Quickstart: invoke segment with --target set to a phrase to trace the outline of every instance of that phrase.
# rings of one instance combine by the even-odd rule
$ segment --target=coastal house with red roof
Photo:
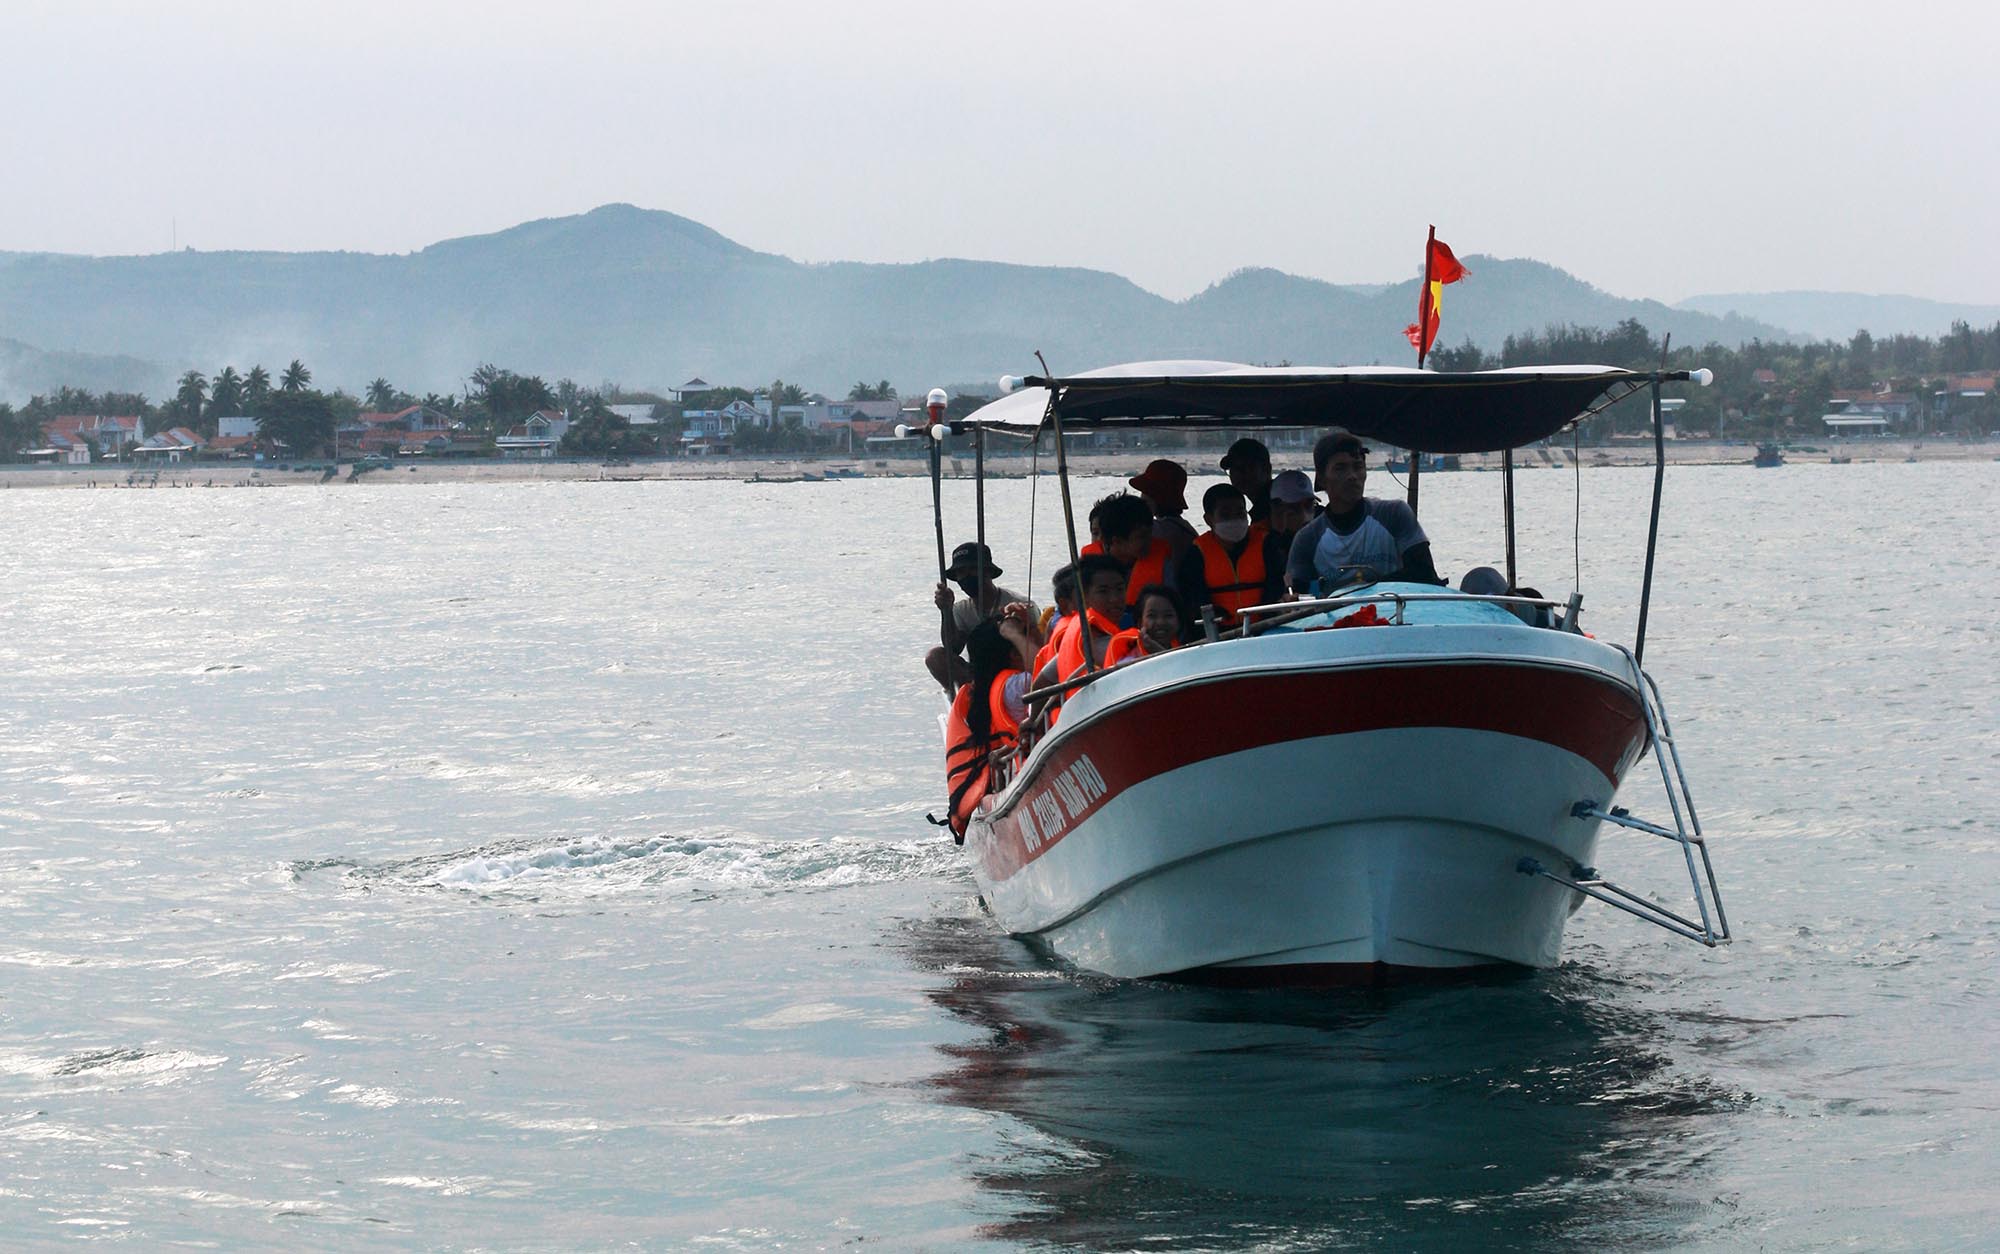
[[[220,435],[207,441],[199,452],[202,457],[230,459],[248,458],[256,452],[256,434],[242,435]]]
[[[413,405],[394,412],[365,412],[336,428],[337,444],[340,450],[368,455],[386,456],[478,452],[484,442],[443,412],[423,405]]]
[[[128,448],[145,439],[144,420],[139,416],[61,415],[43,424],[44,438],[49,447],[62,455],[57,459],[67,462],[86,463],[90,460],[89,449],[93,443],[105,459],[117,458]]]
[[[63,464],[89,464],[92,459],[92,448],[90,442],[80,434],[45,429],[43,448],[23,450],[20,456],[27,461]]]

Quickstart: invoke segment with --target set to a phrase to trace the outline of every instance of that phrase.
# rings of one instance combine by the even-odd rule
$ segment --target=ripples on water
[[[2000,1219],[1992,1047],[2000,950],[2000,686],[1994,668],[1992,465],[1676,470],[1649,661],[1666,688],[1741,941],[1713,955],[1586,909],[1559,971],[1400,994],[1305,995],[1113,982],[1057,970],[991,929],[951,846],[921,820],[937,803],[936,696],[914,664],[927,636],[928,493],[919,481],[813,485],[601,484],[8,494],[0,701],[0,1227],[22,1246],[81,1239],[406,1247],[801,1246],[1329,1249],[1978,1247]],[[1594,631],[1629,635],[1647,473],[1584,475],[1584,586]],[[1458,474],[1426,491],[1426,521],[1449,568],[1496,561],[1497,478]],[[1524,549],[1542,587],[1567,588],[1573,479],[1524,474]],[[1607,842],[1606,867],[1663,892],[1677,883],[1672,849]],[[1030,583],[1019,533],[995,527],[1010,586]],[[1058,563],[1050,492],[1032,586]],[[1025,503],[1019,483],[995,485],[996,517]],[[1622,799],[1646,814],[1653,796],[1636,777]]]

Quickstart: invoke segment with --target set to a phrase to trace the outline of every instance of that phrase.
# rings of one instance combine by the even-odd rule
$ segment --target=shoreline
[[[121,464],[0,466],[0,489],[206,487],[225,488],[505,482],[622,482],[672,480],[724,480],[779,483],[830,479],[926,477],[929,463],[921,457],[842,457],[661,459],[618,465],[564,459],[397,462],[352,476],[345,462],[334,477],[326,478],[324,461],[302,470],[243,464],[185,464],[138,468]],[[1784,452],[1787,465],[1827,464],[1836,456],[1850,457],[1852,464],[2000,460],[2000,439],[1977,440],[1878,440],[1802,445]],[[1072,451],[1068,460],[1075,476],[1127,475],[1158,455],[1186,463],[1194,476],[1213,473],[1205,464],[1220,458],[1219,449],[1169,447],[1112,451]],[[1703,442],[1668,443],[1667,462],[1673,465],[1749,465],[1755,444]],[[1582,448],[1583,468],[1652,466],[1650,442]],[[1516,469],[1570,468],[1570,450],[1533,448],[1520,451]],[[986,470],[991,478],[1025,478],[1032,462],[1024,456],[989,457]],[[1461,470],[1434,475],[1500,470],[1499,454],[1462,455]],[[1281,469],[1309,461],[1306,449],[1273,448],[1273,461]],[[970,456],[947,456],[946,477],[971,478]],[[1053,457],[1041,458],[1042,473],[1053,473]]]

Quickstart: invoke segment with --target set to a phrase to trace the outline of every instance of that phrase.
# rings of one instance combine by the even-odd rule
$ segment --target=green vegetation
[[[588,388],[566,378],[553,383],[484,362],[470,374],[463,394],[412,396],[378,375],[362,397],[313,389],[311,369],[295,358],[282,371],[276,389],[262,364],[241,373],[226,364],[210,378],[196,369],[183,374],[173,395],[156,406],[142,393],[60,387],[17,408],[0,403],[0,462],[43,444],[42,425],[62,414],[139,415],[151,432],[182,425],[212,439],[221,416],[254,415],[261,437],[281,442],[295,458],[337,453],[335,431],[363,411],[396,412],[418,404],[445,415],[490,452],[495,438],[543,411],[558,411],[571,419],[559,451],[578,456],[651,456],[678,451],[682,412],[720,410],[758,397],[749,389],[725,386],[685,396],[680,404],[610,383]],[[1942,338],[1900,335],[1878,340],[1863,331],[1844,343],[1753,340],[1737,349],[1714,343],[1697,348],[1674,346],[1664,356],[1669,368],[1707,367],[1716,377],[1709,389],[1674,384],[1667,393],[1684,399],[1674,418],[1681,435],[1756,440],[1825,436],[1820,421],[1836,392],[1883,394],[1903,410],[1890,424],[1899,435],[1974,434],[2000,430],[2000,390],[1972,398],[1946,386],[1950,377],[2000,371],[2000,323],[1980,330],[1960,321]],[[1431,365],[1449,371],[1581,362],[1648,370],[1660,364],[1665,344],[1634,318],[1605,329],[1564,324],[1507,336],[1496,354],[1470,341],[1432,352]],[[800,453],[846,451],[846,431],[814,431],[783,408],[812,400],[803,388],[776,378],[763,392],[780,412],[770,425],[741,423],[727,439],[737,453]],[[1617,406],[1585,422],[1580,437],[1587,443],[1640,432],[1646,421],[1642,406]],[[653,428],[635,429],[612,405],[649,404],[660,421]],[[897,399],[892,385],[855,383],[849,401]],[[987,398],[955,390],[949,414],[961,418]]]
[[[1711,388],[1671,385],[1665,393],[1685,399],[1674,420],[1680,434],[1759,440],[1826,435],[1820,421],[1835,391],[1871,391],[1910,399],[1915,415],[1891,426],[1900,434],[1972,434],[2000,429],[2000,398],[1989,389],[1985,398],[1948,397],[1941,415],[1934,406],[1949,376],[2000,370],[2000,322],[1980,331],[1960,321],[1941,339],[1901,334],[1878,342],[1863,330],[1845,344],[1833,341],[1794,343],[1755,340],[1736,349],[1713,343],[1697,348],[1673,346],[1665,359],[1668,369],[1708,368],[1716,375]],[[1569,363],[1588,363],[1648,370],[1661,365],[1663,344],[1636,320],[1627,319],[1608,330],[1565,325],[1507,336],[1499,353],[1486,353],[1470,342],[1431,353],[1429,365],[1448,371]],[[1647,423],[1643,409],[1620,405],[1585,423],[1581,435],[1586,444],[1638,430]]]

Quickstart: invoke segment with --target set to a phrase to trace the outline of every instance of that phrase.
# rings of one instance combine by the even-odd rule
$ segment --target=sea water
[[[1646,654],[1672,712],[1738,940],[1712,952],[1591,904],[1572,920],[1559,969],[1456,987],[1382,993],[1221,992],[1066,971],[995,930],[951,842],[923,820],[942,805],[937,693],[919,663],[936,630],[929,484],[890,479],[778,485],[676,482],[0,493],[0,1244],[439,1249],[970,1249],[1989,1248],[2000,1225],[2000,693],[1994,463],[1672,469]],[[1559,597],[1581,580],[1587,629],[1631,640],[1651,471],[1522,473],[1522,580]],[[1422,510],[1442,570],[1503,562],[1497,474],[1427,475]],[[1063,550],[1054,482],[992,484],[989,535],[1009,586],[1043,592]],[[1653,837],[1606,832],[1602,871],[1685,903],[1678,851]],[[1650,758],[1619,797],[1641,816],[1664,812]],[[947,544],[973,531],[970,484],[946,484]]]

